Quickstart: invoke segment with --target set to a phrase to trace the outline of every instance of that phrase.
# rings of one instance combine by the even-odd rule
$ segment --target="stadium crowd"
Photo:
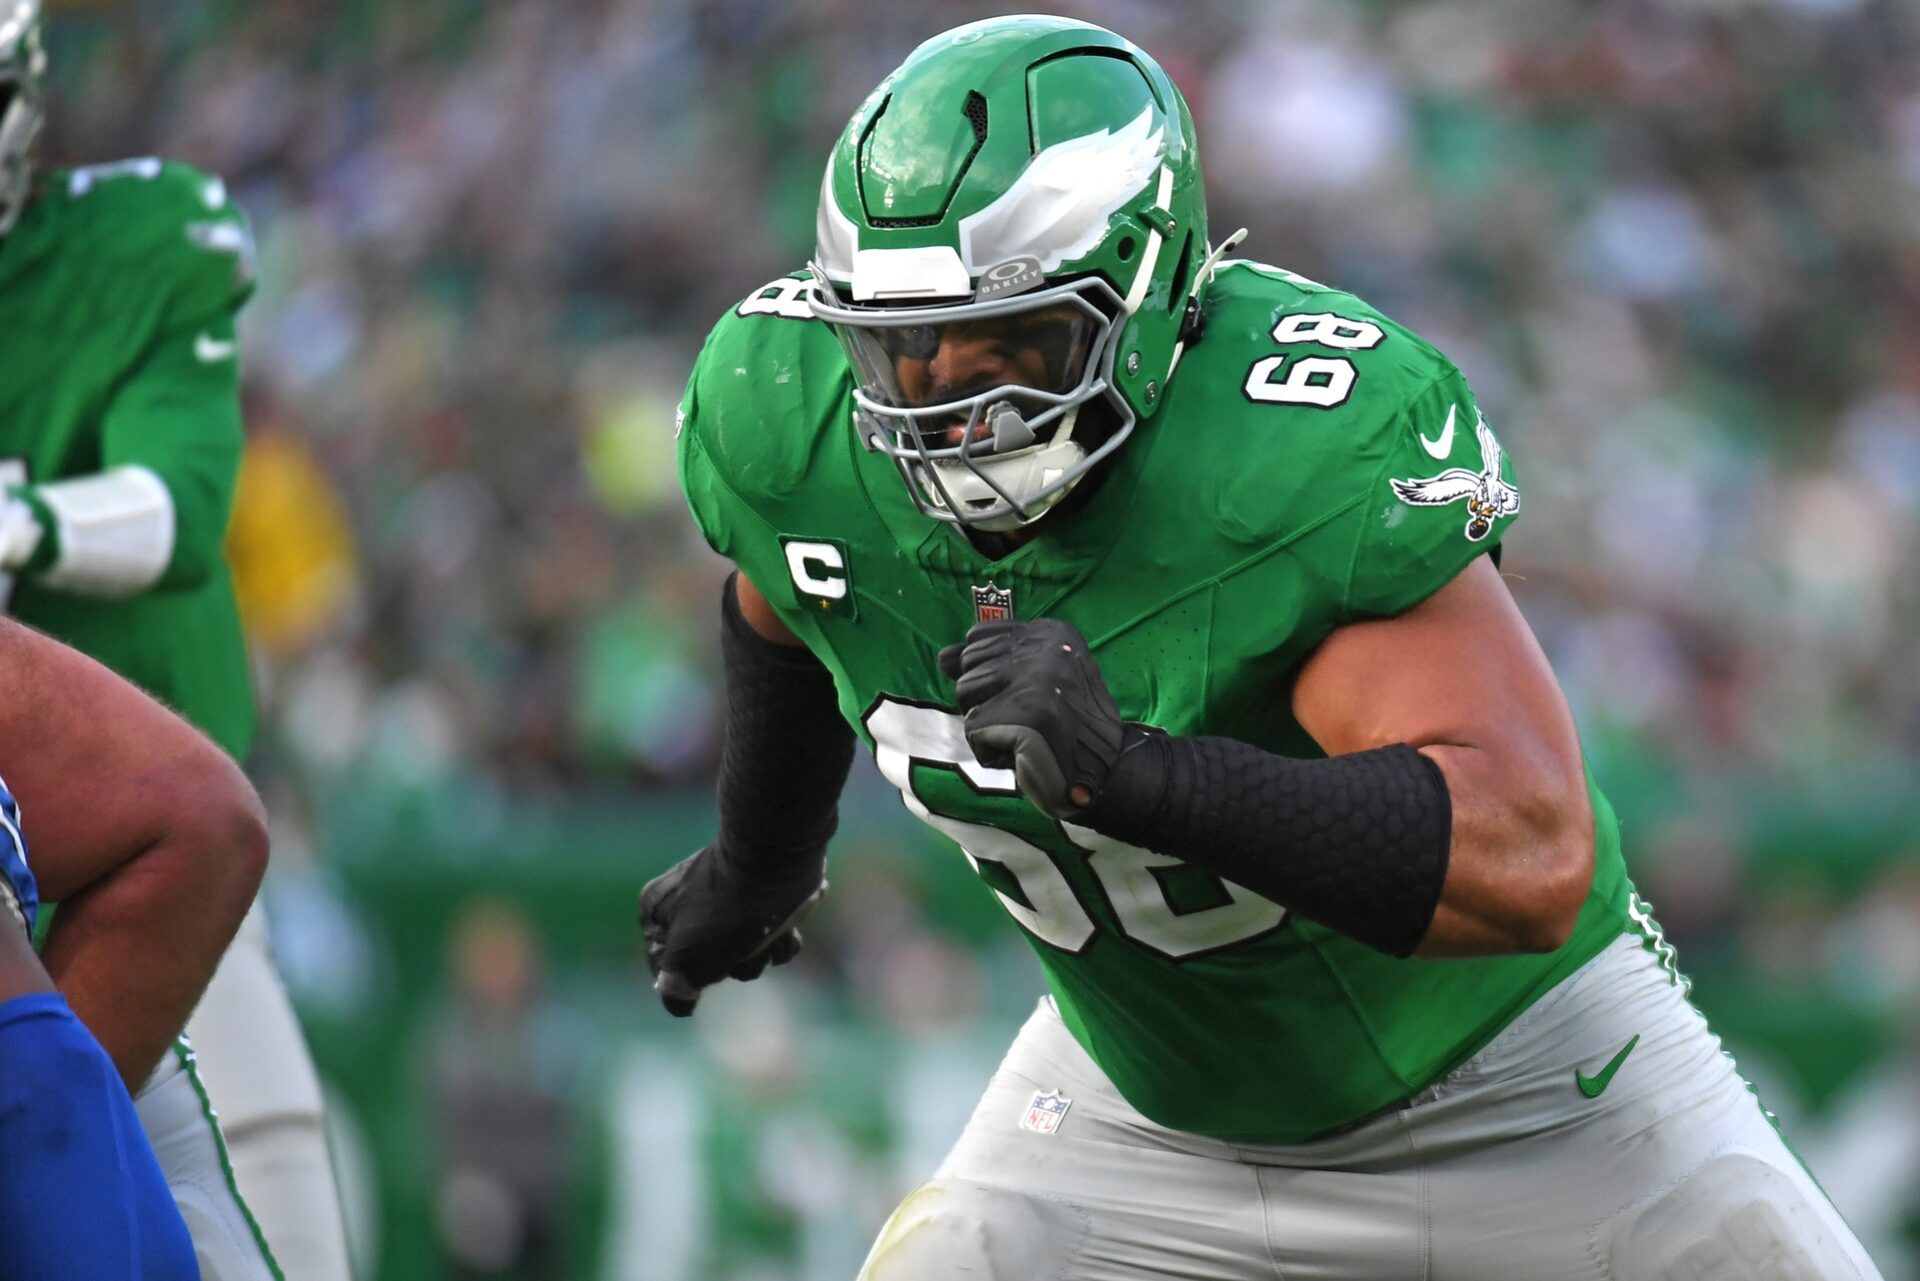
[[[1920,1133],[1920,823],[1907,798],[1920,756],[1920,224],[1920,17],[1896,0],[1454,0],[1406,6],[1322,0],[1059,3],[1152,49],[1193,101],[1217,237],[1249,225],[1246,253],[1356,291],[1458,360],[1516,459],[1527,509],[1503,563],[1573,702],[1601,780],[1628,817],[1629,863],[1688,957],[1864,1011],[1883,1056],[1829,1104],[1829,1186],[1905,1187],[1861,1229],[1874,1245],[1920,1222],[1920,1173],[1883,1136]],[[232,545],[267,700],[266,772],[282,825],[329,849],[328,812],[343,788],[420,792],[450,784],[545,800],[699,788],[716,758],[716,560],[684,516],[673,471],[673,406],[706,326],[745,291],[805,261],[825,151],[859,98],[921,37],[993,6],[756,0],[130,1],[53,7],[51,159],[177,156],[223,175],[258,230],[261,285],[242,326],[252,439]],[[813,981],[887,973],[862,1009],[901,1026],[974,1001],[1001,961],[948,943],[876,876]],[[854,805],[893,805],[878,786],[856,790]]]

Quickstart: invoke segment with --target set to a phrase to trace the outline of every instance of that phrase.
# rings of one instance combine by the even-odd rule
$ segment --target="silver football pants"
[[[1879,1273],[1778,1133],[1668,969],[1637,937],[1623,937],[1537,1002],[1468,1062],[1397,1109],[1334,1137],[1286,1147],[1232,1145],[1158,1127],[1127,1104],[1066,1029],[1047,999],[1020,1033],[955,1148],[936,1174],[898,1207],[870,1254],[860,1281],[1310,1281],[1877,1281]]]
[[[199,1057],[199,1068],[224,1130],[232,1176],[287,1281],[349,1281],[350,1272],[340,1204],[324,1128],[320,1085],[301,1031],[273,961],[262,907],[256,902],[223,958],[187,1028]],[[202,1265],[206,1281],[227,1281],[227,1274]]]
[[[166,1056],[135,1098],[134,1107],[191,1237],[202,1281],[273,1281],[277,1274],[271,1254],[235,1184],[217,1116],[198,1073],[192,1049],[183,1037]]]

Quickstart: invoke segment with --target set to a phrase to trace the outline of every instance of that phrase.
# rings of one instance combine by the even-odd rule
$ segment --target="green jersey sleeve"
[[[760,288],[727,313],[712,330],[695,365],[679,409],[677,455],[682,488],[694,518],[708,544],[755,577],[755,563],[769,550],[771,536],[810,503],[809,486],[836,447],[844,449],[853,436],[846,419],[850,376],[838,346],[824,325],[812,318],[803,298],[805,276],[792,276]]]
[[[60,241],[71,249],[115,266],[117,300],[126,310],[143,316],[149,329],[177,329],[230,319],[255,288],[255,252],[248,223],[219,178],[182,163],[146,157],[53,172],[47,181],[54,187],[49,197],[59,208]]]
[[[176,328],[231,319],[255,288],[256,254],[248,221],[219,178],[178,162],[162,162],[161,174],[150,187],[154,237],[160,253],[153,262],[165,290],[169,322]]]
[[[243,445],[237,365],[236,314],[254,288],[254,253],[249,227],[220,180],[184,164],[138,159],[68,172],[64,180],[77,231],[99,252],[120,259],[130,307],[148,316],[132,366],[119,381],[100,418],[100,470],[142,466],[164,484],[173,512],[173,545],[155,591],[201,585],[219,564]],[[52,544],[35,561],[53,562],[60,550]]]
[[[732,531],[741,514],[736,499],[720,474],[704,438],[708,421],[703,412],[703,402],[715,393],[702,394],[716,335],[720,332],[717,328],[705,344],[688,382],[676,416],[676,446],[679,481],[696,525],[709,546],[722,556],[732,556]]]
[[[1450,365],[1427,383],[1384,428],[1383,455],[1359,512],[1344,603],[1348,618],[1384,617],[1402,613],[1447,584],[1480,554],[1494,552],[1521,505],[1510,460],[1479,409],[1463,376]]]

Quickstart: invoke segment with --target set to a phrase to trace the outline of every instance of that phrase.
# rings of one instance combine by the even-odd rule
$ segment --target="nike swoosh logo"
[[[196,358],[203,363],[213,363],[234,357],[237,343],[233,340],[219,340],[206,333],[201,333],[195,338],[194,349]]]
[[[1450,455],[1454,440],[1456,420],[1457,406],[1450,406],[1442,431],[1437,440],[1428,440],[1424,435],[1420,435],[1420,443],[1429,455],[1437,460],[1444,460]]]
[[[1574,1072],[1576,1083],[1582,1094],[1590,1099],[1599,1097],[1607,1088],[1614,1076],[1637,1044],[1640,1038],[1637,1033],[1605,1066],[1599,1073],[1591,1077],[1586,1076],[1576,1068]]]

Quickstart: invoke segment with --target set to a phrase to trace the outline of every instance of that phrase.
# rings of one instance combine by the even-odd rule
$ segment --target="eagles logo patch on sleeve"
[[[1469,516],[1463,532],[1471,542],[1486,539],[1497,519],[1518,513],[1521,503],[1519,491],[1501,477],[1502,449],[1482,413],[1478,415],[1475,431],[1482,457],[1482,468],[1478,471],[1456,466],[1431,477],[1390,480],[1392,491],[1404,503],[1415,506],[1442,506],[1465,500]]]

